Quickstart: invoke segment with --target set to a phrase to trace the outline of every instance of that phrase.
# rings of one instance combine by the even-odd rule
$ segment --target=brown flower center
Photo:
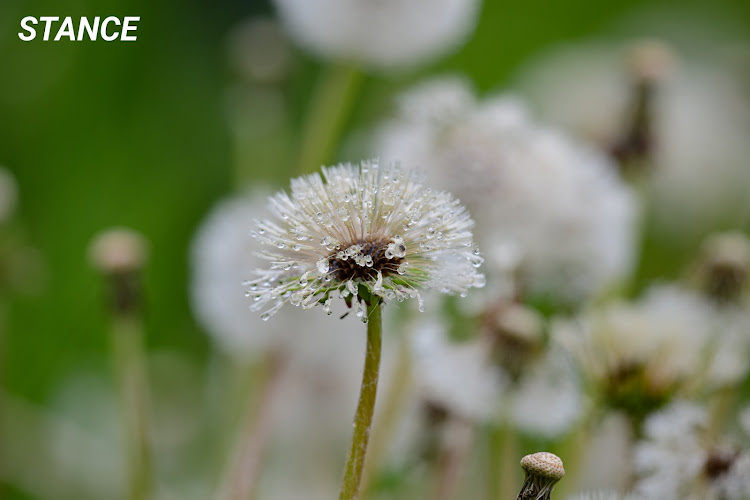
[[[404,262],[403,258],[394,256],[390,258],[386,257],[386,252],[391,241],[383,238],[360,240],[351,243],[347,248],[342,247],[328,255],[329,269],[329,276],[338,281],[347,281],[353,279],[357,279],[365,281],[377,279],[378,270],[384,277],[396,273],[400,265]]]

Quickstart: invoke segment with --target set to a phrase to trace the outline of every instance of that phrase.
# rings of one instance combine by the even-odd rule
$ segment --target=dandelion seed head
[[[421,63],[444,54],[462,43],[475,26],[480,4],[478,0],[274,0],[279,15],[289,34],[298,44],[322,57],[356,62],[375,69],[392,69]]]
[[[695,38],[690,45],[676,43],[669,49],[641,43],[633,46],[592,42],[557,48],[534,61],[521,71],[516,86],[535,106],[542,118],[607,148],[617,143],[633,105],[634,86],[646,76],[656,89],[653,104],[653,146],[652,169],[648,182],[651,215],[660,232],[672,238],[683,235],[697,236],[716,226],[717,222],[736,218],[747,205],[746,187],[750,181],[750,171],[747,167],[748,144],[747,138],[750,133],[750,117],[747,94],[735,66],[724,64],[727,55],[711,46],[696,50]],[[708,58],[695,57],[703,52]]]
[[[440,78],[419,85],[400,97],[396,116],[382,127],[374,148],[388,156],[398,158],[426,169],[439,187],[452,190],[469,207],[477,222],[476,236],[487,259],[487,274],[496,279],[512,273],[517,276],[520,288],[532,296],[543,296],[559,302],[575,302],[600,292],[628,273],[632,264],[635,233],[636,199],[616,174],[616,168],[603,154],[558,131],[540,125],[531,118],[523,102],[512,96],[495,96],[484,99],[477,98],[470,84],[460,78]]]
[[[634,461],[636,476],[635,491],[647,498],[659,498],[696,500],[707,498],[724,498],[730,500],[742,500],[750,496],[750,454],[724,441],[722,436],[716,436],[710,429],[708,411],[696,403],[684,401],[676,401],[667,407],[649,417],[645,422],[643,439],[637,443],[634,449]]]
[[[698,374],[696,367],[701,365],[712,332],[713,310],[699,295],[675,286],[661,285],[651,287],[644,296],[634,303],[618,302],[587,312],[575,320],[561,320],[553,323],[551,338],[571,354],[580,367],[584,377],[605,396],[605,400],[613,407],[633,411],[641,411],[646,407],[653,409],[663,404],[675,391],[690,381],[696,381],[703,373]],[[642,406],[632,406],[637,401]]]
[[[248,281],[248,291],[254,302],[252,309],[263,310],[262,317],[267,319],[287,303],[307,309],[327,302],[331,297],[341,297],[350,305],[355,302],[355,314],[363,320],[368,320],[361,302],[371,296],[400,301],[415,297],[421,305],[420,290],[432,289],[451,294],[465,294],[470,288],[484,286],[484,277],[477,269],[484,261],[473,241],[472,232],[473,222],[464,206],[449,193],[430,189],[423,184],[421,174],[392,165],[382,166],[376,161],[364,161],[358,166],[349,164],[323,168],[322,174],[314,174],[291,180],[291,194],[281,192],[269,198],[269,209],[273,217],[258,221],[251,235],[258,240],[262,257],[269,265],[255,269],[253,278]]]

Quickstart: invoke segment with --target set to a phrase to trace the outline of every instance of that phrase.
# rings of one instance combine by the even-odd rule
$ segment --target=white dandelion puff
[[[301,46],[323,57],[356,62],[375,68],[387,68],[400,67],[421,63],[447,53],[465,40],[475,27],[480,1],[474,0],[274,0],[281,20],[288,30],[291,37]]]
[[[427,170],[438,187],[451,189],[472,211],[477,223],[475,235],[487,257],[487,273],[494,279],[518,267],[521,287],[532,296],[547,296],[567,302],[576,302],[606,290],[629,274],[633,264],[637,208],[636,198],[618,177],[615,167],[604,155],[559,131],[540,125],[531,117],[522,101],[511,96],[495,96],[479,100],[468,81],[457,78],[440,78],[422,84],[400,97],[396,117],[382,126],[374,147],[388,157],[396,157]]]
[[[637,477],[635,491],[648,498],[683,499],[694,500],[720,498],[730,500],[746,499],[750,494],[750,454],[712,434],[709,424],[709,412],[693,402],[677,401],[645,420],[644,439],[635,446],[634,461]]]
[[[422,184],[422,174],[393,165],[381,167],[377,161],[365,161],[359,166],[349,164],[323,168],[322,173],[296,178],[291,181],[291,196],[283,191],[269,198],[269,208],[274,218],[260,221],[251,233],[263,247],[261,254],[269,263],[268,267],[255,269],[255,277],[247,282],[248,294],[253,300],[252,309],[262,311],[261,318],[267,319],[287,303],[307,309],[320,305],[329,313],[332,300],[339,297],[355,308],[356,316],[367,322],[365,303],[374,295],[388,301],[416,298],[422,311],[421,289],[434,289],[451,294],[466,294],[470,288],[484,286],[484,277],[477,269],[484,262],[472,239],[473,221],[464,206],[449,193],[431,189]]]

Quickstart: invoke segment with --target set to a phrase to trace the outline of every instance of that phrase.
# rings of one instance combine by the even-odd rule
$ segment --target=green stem
[[[129,496],[130,500],[145,500],[149,498],[152,489],[151,458],[149,447],[148,416],[148,395],[146,371],[143,349],[143,329],[140,321],[134,314],[117,315],[113,322],[112,334],[115,363],[126,428],[130,491]]]
[[[319,169],[325,162],[330,161],[342,129],[353,103],[361,78],[361,73],[352,65],[334,65],[324,69],[323,74],[314,91],[304,126],[298,162],[295,168],[295,174],[300,175]]]
[[[406,381],[411,378],[410,357],[406,340],[402,339],[394,372],[386,392],[386,399],[380,404],[382,405],[373,428],[373,438],[370,447],[369,458],[366,463],[361,484],[360,500],[365,500],[369,495],[369,488],[377,472],[390,441],[394,428],[398,423],[398,417],[408,394],[409,385]]]
[[[373,297],[373,304],[368,306],[367,343],[363,375],[359,401],[354,420],[354,428],[352,440],[346,463],[339,500],[355,500],[358,496],[373,417],[378,383],[382,335],[382,307],[379,300]]]

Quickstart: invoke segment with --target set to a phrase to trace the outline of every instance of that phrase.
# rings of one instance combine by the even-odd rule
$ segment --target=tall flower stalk
[[[111,332],[112,352],[124,419],[129,483],[128,499],[133,500],[145,500],[150,499],[153,491],[152,465],[149,438],[148,401],[149,397],[143,341],[144,333],[141,312],[142,295],[140,285],[140,274],[145,261],[145,243],[140,235],[128,229],[118,228],[103,232],[91,243],[90,254],[92,263],[106,278],[109,289],[109,312],[111,316]]]
[[[382,334],[382,304],[379,298],[368,306],[367,311],[368,316],[366,353],[359,401],[353,424],[354,430],[351,444],[346,463],[344,476],[339,497],[340,500],[352,500],[357,498],[362,477],[372,424],[378,384],[381,352]]]

